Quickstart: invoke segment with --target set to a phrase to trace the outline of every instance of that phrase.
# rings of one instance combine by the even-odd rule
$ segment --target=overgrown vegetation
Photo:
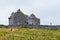
[[[14,31],[11,31],[11,28],[0,28],[0,40],[60,40],[60,30],[50,30],[42,29],[38,29],[26,28],[14,28],[13,27]]]
[[[6,25],[0,24],[0,28],[8,28],[8,26]]]

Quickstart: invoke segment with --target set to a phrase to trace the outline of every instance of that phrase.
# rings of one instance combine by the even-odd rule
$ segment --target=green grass
[[[11,28],[0,28],[0,40],[60,40],[60,30],[51,30],[41,29],[37,29],[25,28],[13,28],[16,30],[12,32],[10,29]]]

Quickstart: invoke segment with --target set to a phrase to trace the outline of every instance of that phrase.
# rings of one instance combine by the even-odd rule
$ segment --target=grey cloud
[[[10,16],[11,12],[15,11],[19,8],[25,13],[29,15],[29,14],[34,13],[37,17],[41,19],[41,24],[48,24],[52,21],[53,24],[60,24],[60,18],[59,20],[60,16],[60,0],[0,0],[0,11],[1,17],[0,18],[3,16],[4,13],[6,15],[4,16],[5,22],[2,17],[2,23],[0,19],[0,21],[2,24],[8,24],[8,18],[7,20],[8,16],[9,14]],[[3,11],[4,11],[4,12],[3,13]],[[2,13],[2,14],[1,15],[1,13]],[[5,16],[6,16],[6,17],[5,18]],[[4,22],[3,23],[3,21],[4,21]]]

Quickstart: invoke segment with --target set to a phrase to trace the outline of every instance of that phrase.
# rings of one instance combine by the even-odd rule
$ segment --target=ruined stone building
[[[31,16],[25,15],[19,8],[16,12],[12,12],[11,16],[7,19],[9,19],[9,25],[40,25],[40,19],[38,18],[33,14],[29,15]]]
[[[47,29],[60,29],[60,25],[40,25],[40,19],[38,18],[33,14],[29,15],[31,16],[25,15],[19,8],[16,12],[12,12],[11,16],[7,19],[9,19],[9,27],[13,27],[18,26],[24,27],[25,26],[30,28],[34,28]]]

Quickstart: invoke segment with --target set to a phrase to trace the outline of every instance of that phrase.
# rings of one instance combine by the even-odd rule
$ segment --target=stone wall
[[[28,24],[39,25],[40,25],[40,19],[34,16],[36,15],[32,14],[30,16],[26,15],[19,9],[15,12],[13,12],[9,18],[9,25],[19,25],[24,24],[24,25]]]
[[[21,27],[32,28],[44,29],[60,29],[60,25],[9,25],[9,27]]]

